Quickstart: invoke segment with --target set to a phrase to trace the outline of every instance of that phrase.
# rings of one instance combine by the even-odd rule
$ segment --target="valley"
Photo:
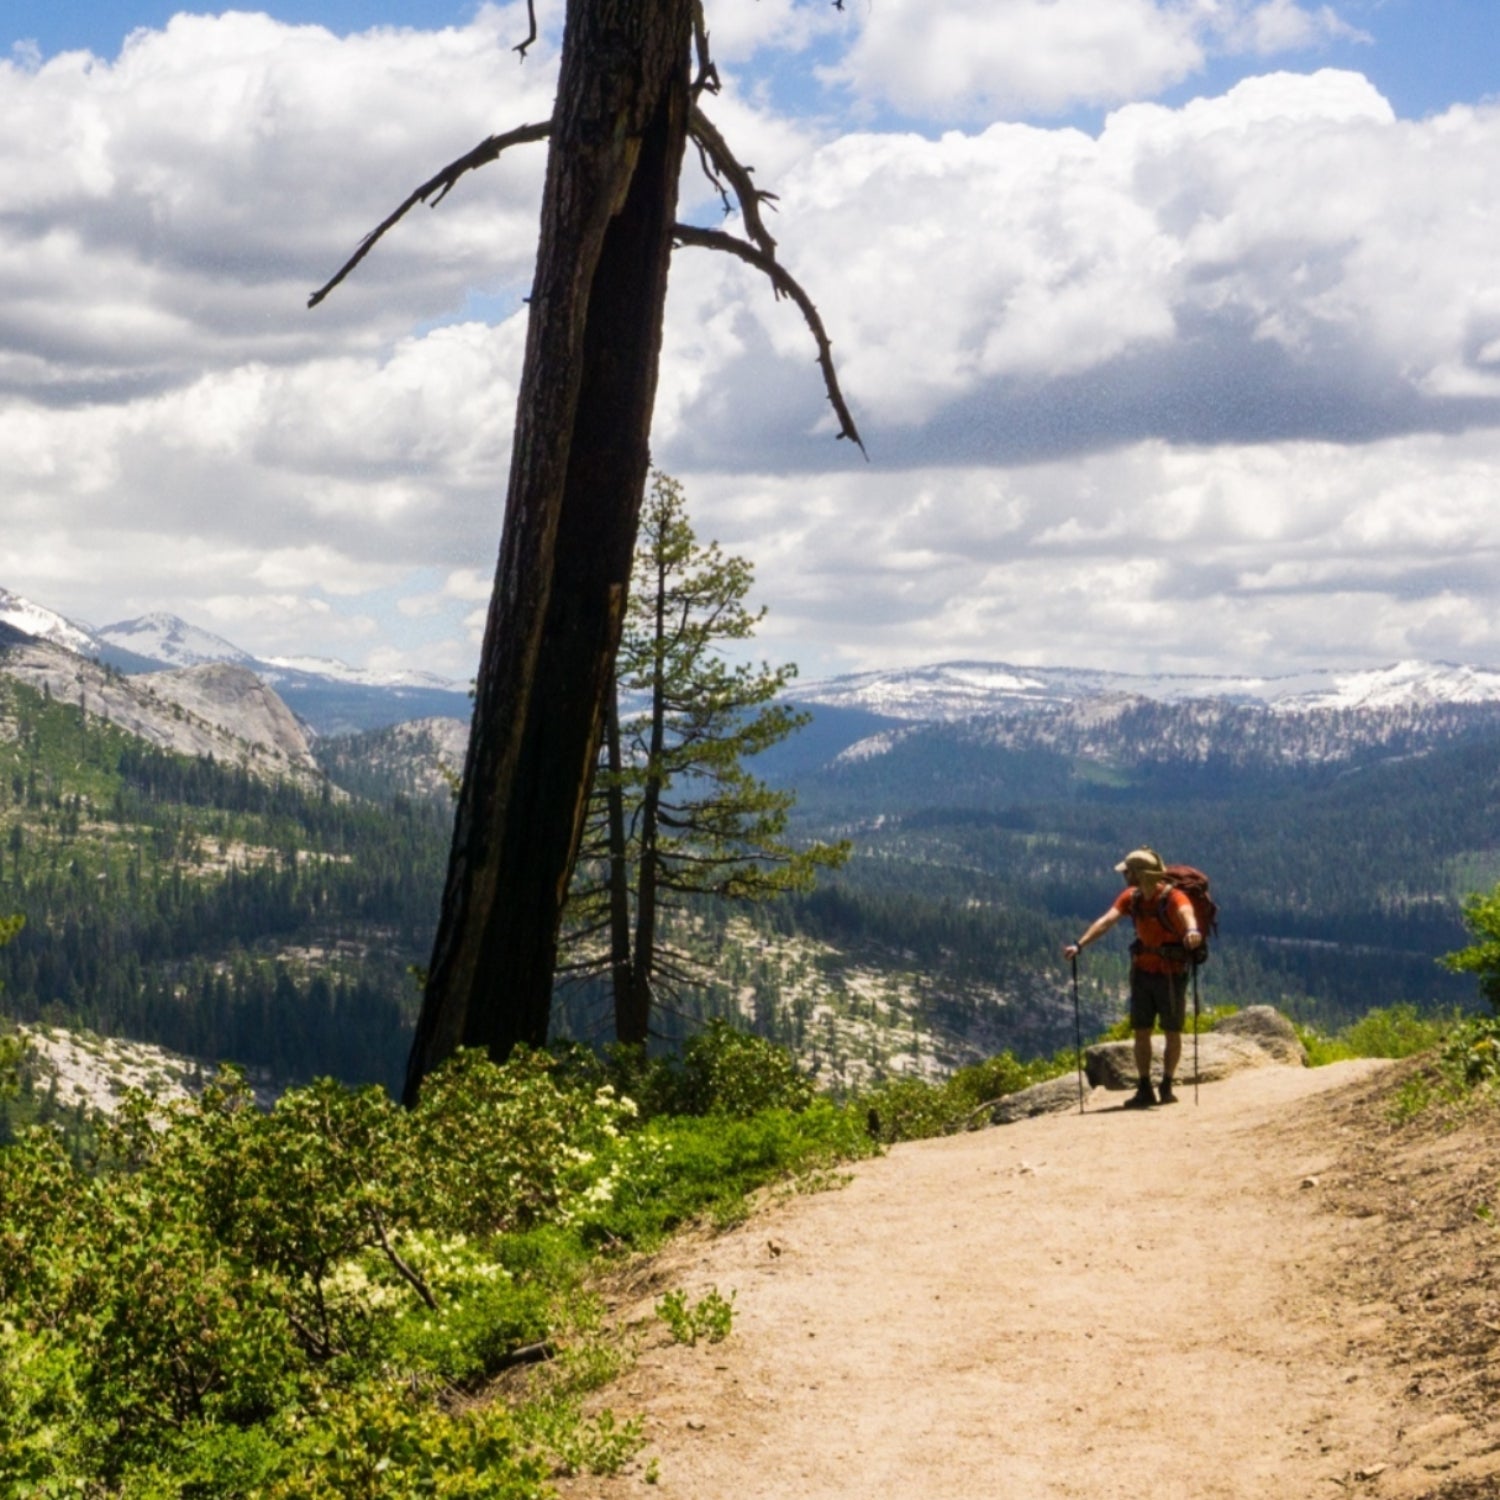
[[[1121,678],[963,665],[798,687],[813,722],[750,767],[795,794],[798,838],[851,841],[851,860],[809,892],[754,907],[698,903],[666,934],[692,979],[663,996],[658,1029],[671,1041],[722,1015],[789,1046],[836,1093],[897,1073],[936,1077],[1002,1050],[1047,1057],[1113,1023],[1125,974],[1124,943],[1091,951],[1075,992],[1059,950],[1114,894],[1119,853],[1144,842],[1211,872],[1225,925],[1203,980],[1203,1004],[1273,1003],[1304,1022],[1334,1028],[1375,1005],[1468,1006],[1473,988],[1435,962],[1465,940],[1459,900],[1500,880],[1500,691],[1485,673],[1445,667],[1262,682]],[[24,915],[26,928],[0,955],[1,1006],[12,1019],[79,1027],[212,1060],[231,1057],[289,1084],[320,1072],[393,1086],[402,1066],[419,993],[412,972],[428,959],[467,727],[461,717],[411,715],[405,687],[389,689],[379,727],[322,734],[226,644],[189,653],[183,633],[155,621],[153,670],[129,673],[18,629],[13,604],[0,646],[0,909]],[[598,982],[558,985],[553,1032],[595,1046],[613,1034],[610,995]]]

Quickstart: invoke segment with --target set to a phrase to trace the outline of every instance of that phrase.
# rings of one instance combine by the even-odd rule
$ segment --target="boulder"
[[[1217,1023],[1212,1035],[1231,1035],[1247,1037],[1265,1050],[1277,1061],[1297,1066],[1307,1066],[1307,1054],[1291,1021],[1270,1005],[1257,1005],[1245,1009]]]
[[[1184,1035],[1182,1057],[1175,1077],[1179,1085],[1215,1081],[1241,1071],[1291,1061],[1263,1046],[1252,1036],[1231,1034],[1218,1029],[1195,1038]],[[1097,1087],[1118,1090],[1134,1089],[1137,1081],[1132,1041],[1096,1044],[1085,1050],[1085,1070],[1089,1082]],[[1155,1082],[1161,1079],[1164,1039],[1158,1034],[1153,1037],[1152,1077]]]
[[[1079,1080],[1076,1072],[1070,1072],[1003,1097],[990,1109],[989,1122],[996,1125],[1013,1123],[1018,1120],[1044,1114],[1078,1111],[1079,1105]],[[1091,1091],[1085,1088],[1085,1101]]]

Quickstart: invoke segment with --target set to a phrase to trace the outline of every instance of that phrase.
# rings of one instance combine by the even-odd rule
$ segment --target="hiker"
[[[1133,850],[1114,868],[1126,881],[1126,889],[1064,954],[1070,960],[1128,916],[1134,923],[1137,938],[1131,946],[1130,1013],[1138,1086],[1124,1107],[1136,1109],[1177,1102],[1172,1083],[1181,1054],[1188,988],[1189,952],[1204,942],[1191,899],[1171,883],[1159,854],[1149,848]],[[1164,1038],[1163,1076],[1158,1096],[1151,1087],[1152,1030],[1159,1019]]]

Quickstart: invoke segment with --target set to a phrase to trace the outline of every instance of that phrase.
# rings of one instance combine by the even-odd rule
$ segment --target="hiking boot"
[[[1159,1087],[1158,1095],[1160,1104],[1166,1105],[1178,1102],[1177,1096],[1173,1088],[1173,1080],[1169,1078],[1164,1078]]]
[[[1143,1109],[1153,1107],[1157,1102],[1155,1094],[1149,1082],[1139,1084],[1134,1094],[1124,1102],[1123,1107],[1127,1109]]]

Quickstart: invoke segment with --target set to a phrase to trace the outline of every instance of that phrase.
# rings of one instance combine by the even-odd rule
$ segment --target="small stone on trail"
[[[1316,1176],[1307,1176],[1302,1179],[1300,1185],[1302,1189],[1309,1189],[1318,1187],[1320,1184],[1320,1179]]]
[[[690,1417],[686,1419],[686,1425],[689,1430],[700,1431],[705,1429],[706,1425],[705,1421],[699,1417]]]
[[[1388,1464],[1382,1463],[1355,1470],[1354,1475],[1355,1480],[1363,1482],[1376,1478],[1388,1468]]]

